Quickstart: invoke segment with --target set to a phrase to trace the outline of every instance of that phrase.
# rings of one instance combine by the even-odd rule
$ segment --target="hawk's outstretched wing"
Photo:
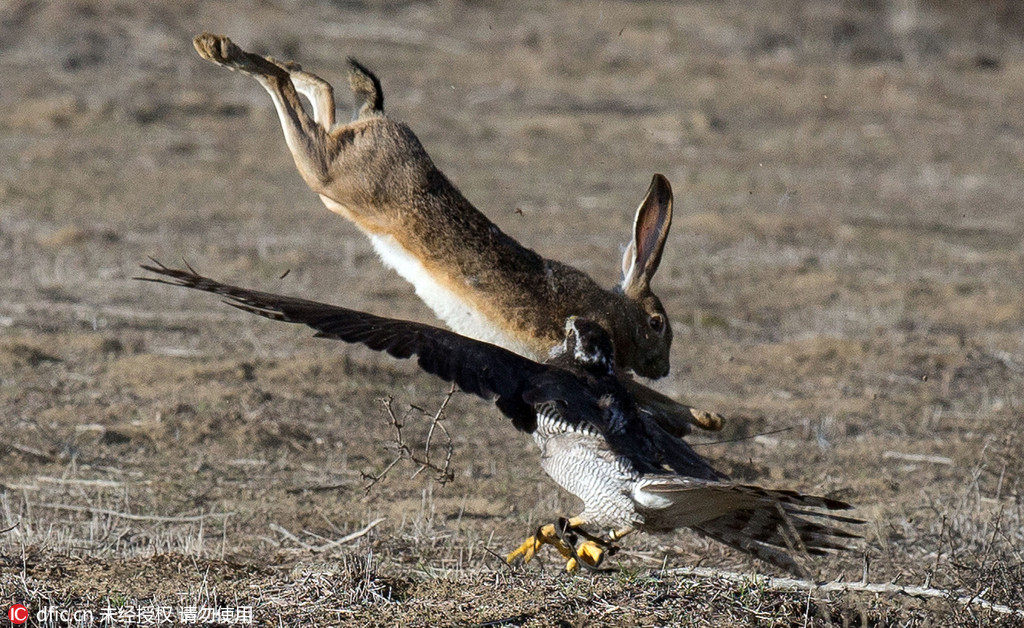
[[[544,401],[560,401],[567,405],[567,420],[592,422],[600,430],[601,415],[597,405],[574,374],[555,366],[535,362],[505,349],[425,324],[392,319],[304,299],[251,290],[219,282],[200,275],[189,266],[186,270],[170,268],[153,259],[154,265],[142,265],[143,269],[163,276],[159,278],[140,277],[136,279],[206,291],[224,296],[229,305],[273,320],[304,324],[318,331],[315,336],[362,344],[401,359],[417,356],[419,367],[446,381],[455,383],[464,391],[495,402],[499,409],[510,418],[518,429],[532,433],[537,423],[532,404]]]

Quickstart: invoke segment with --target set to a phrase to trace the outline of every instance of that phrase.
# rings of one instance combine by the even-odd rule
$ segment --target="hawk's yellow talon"
[[[600,565],[604,557],[605,551],[600,545],[593,541],[587,541],[578,548],[577,553],[580,558],[595,568]]]
[[[520,559],[524,564],[530,561],[543,542],[538,535],[533,535],[526,539],[518,548],[507,555],[506,562],[511,564]]]
[[[593,541],[585,541],[577,550],[577,557],[591,567],[599,567],[604,557],[605,550],[600,545]],[[579,570],[580,566],[575,557],[571,557],[566,564],[566,571],[573,573]]]
[[[529,537],[515,550],[506,556],[506,562],[512,564],[519,560],[524,564],[530,561],[543,544],[553,545],[564,558],[572,558],[572,551],[559,537],[553,524],[548,524],[539,528],[535,535]]]

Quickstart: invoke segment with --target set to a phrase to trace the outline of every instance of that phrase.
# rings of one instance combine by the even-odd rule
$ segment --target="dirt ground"
[[[442,1],[433,3],[266,0],[168,3],[10,0],[0,11],[0,563],[0,604],[25,603],[32,616],[49,607],[79,614],[46,625],[147,625],[143,609],[198,607],[251,613],[257,625],[716,626],[809,625],[863,626],[1024,625],[1024,220],[1024,12],[1011,1],[910,0],[520,3]],[[541,473],[535,446],[487,404],[457,393],[444,413],[453,448],[450,483],[404,459],[369,487],[399,453],[380,399],[389,397],[417,454],[448,386],[403,363],[231,310],[212,297],[130,280],[149,256],[174,264],[182,258],[215,278],[433,323],[435,319],[400,278],[382,267],[357,229],[324,209],[293,168],[268,97],[253,80],[200,61],[190,39],[203,30],[229,35],[247,48],[295,60],[334,83],[346,109],[345,57],[355,56],[382,76],[389,113],[409,123],[442,169],[501,227],[527,245],[613,284],[634,210],[653,172],[665,173],[676,189],[675,222],[655,286],[674,324],[673,370],[659,389],[730,417],[724,432],[691,439],[723,470],[744,481],[827,494],[855,503],[866,522],[855,550],[805,563],[817,580],[890,585],[880,592],[788,590],[772,568],[689,533],[628,538],[606,574],[567,576],[550,550],[524,569],[510,569],[500,558],[537,527],[578,506]],[[98,620],[105,606],[122,614],[113,623]]]

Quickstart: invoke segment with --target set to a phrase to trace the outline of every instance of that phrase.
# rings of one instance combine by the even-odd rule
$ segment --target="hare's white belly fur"
[[[417,296],[450,328],[457,333],[494,344],[528,357],[536,357],[529,346],[508,333],[485,316],[470,303],[444,285],[428,271],[420,261],[399,243],[393,236],[368,233],[371,243],[384,264],[390,267],[414,286]]]

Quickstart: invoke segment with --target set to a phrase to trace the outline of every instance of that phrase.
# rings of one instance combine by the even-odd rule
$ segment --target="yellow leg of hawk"
[[[594,541],[590,540],[586,541],[574,552],[559,536],[554,524],[548,524],[538,529],[537,533],[533,535],[507,556],[506,561],[510,564],[520,561],[525,563],[530,561],[543,544],[552,544],[567,561],[566,569],[569,573],[579,571],[580,565],[577,558],[592,567],[598,567],[604,557],[606,548]],[[633,528],[624,528],[611,533],[610,538],[613,542],[633,532]],[[585,521],[578,517],[568,519],[567,526],[569,530],[583,525]]]
[[[543,544],[553,545],[564,558],[572,560],[573,554],[572,550],[565,542],[560,539],[554,524],[548,524],[539,528],[536,533],[528,538],[515,550],[507,555],[506,562],[510,564],[520,560],[524,564],[530,561]],[[583,525],[583,520],[577,517],[568,520],[568,528]]]

